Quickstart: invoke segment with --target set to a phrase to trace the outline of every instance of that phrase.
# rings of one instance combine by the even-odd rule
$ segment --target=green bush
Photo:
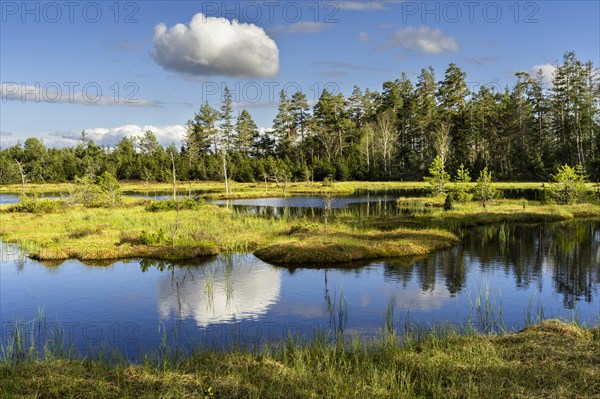
[[[549,186],[549,196],[556,202],[560,204],[570,204],[579,202],[586,199],[587,195],[586,182],[587,184],[587,176],[582,166],[578,165],[575,169],[566,164],[558,167],[557,172],[553,177],[555,183]]]
[[[456,202],[463,203],[468,202],[472,200],[473,196],[470,192],[468,185],[468,183],[472,180],[469,174],[469,170],[465,168],[462,163],[457,171],[457,174],[455,180],[455,190],[452,194],[452,200]]]
[[[122,203],[120,185],[117,179],[108,172],[106,170],[102,175],[97,178],[98,182],[97,184],[103,194],[103,202],[107,203],[113,207]]]
[[[44,198],[40,199],[36,197],[21,196],[18,203],[14,204],[8,209],[13,212],[26,213],[51,213],[56,212],[63,209],[66,205],[63,200],[57,200]]]
[[[164,230],[161,228],[155,233],[151,233],[144,231],[142,231],[139,237],[139,243],[143,245],[148,245],[163,244],[167,242]]]
[[[450,180],[450,176],[445,170],[445,166],[444,161],[442,157],[438,155],[431,164],[429,168],[429,172],[431,176],[422,178],[431,185],[431,190],[433,195],[437,195],[441,194],[445,192],[445,187]]]
[[[203,203],[199,201],[195,200],[191,198],[182,198],[184,199],[172,200],[166,200],[154,201],[149,204],[144,209],[149,212],[160,212],[178,210],[193,210],[197,209],[203,205]]]
[[[480,173],[479,177],[476,182],[475,193],[475,197],[481,202],[484,209],[486,209],[487,203],[498,197],[498,193],[496,189],[492,186],[492,174],[486,166]]]
[[[87,208],[105,208],[114,207],[122,204],[121,192],[118,180],[112,176],[109,172],[105,172],[98,177],[92,174],[88,174],[81,177],[75,177],[75,187],[70,196],[70,202],[74,204],[81,204]]]

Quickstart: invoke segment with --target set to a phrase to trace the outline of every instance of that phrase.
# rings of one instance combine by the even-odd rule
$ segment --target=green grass
[[[396,256],[421,255],[437,249],[450,247],[457,240],[452,234],[440,231],[428,230],[424,231],[400,230],[392,233],[357,227],[349,218],[330,223],[328,240],[324,240],[323,227],[306,221],[284,218],[266,218],[248,215],[236,215],[230,210],[218,206],[203,204],[194,209],[153,212],[148,210],[148,200],[128,200],[124,206],[116,208],[99,208],[89,209],[79,206],[71,206],[52,213],[23,213],[10,211],[11,206],[0,207],[0,235],[5,242],[18,243],[32,258],[43,261],[57,261],[72,258],[83,260],[103,260],[142,257],[165,259],[185,259],[213,255],[225,252],[248,252],[263,248],[290,248],[302,241],[302,246],[315,256],[312,261],[335,262]]]
[[[43,359],[29,358],[19,361],[3,360],[0,364],[0,396],[15,398],[303,398],[524,398],[598,398],[600,391],[600,328],[588,329],[550,319],[515,333],[495,335],[484,335],[472,332],[461,334],[451,328],[429,334],[398,336],[384,332],[381,337],[370,341],[346,340],[328,341],[324,335],[309,341],[290,340],[255,351],[237,349],[221,352],[199,348],[191,353],[177,355],[163,351],[147,354],[140,363],[131,363],[122,358],[112,359],[48,354]]]
[[[278,187],[273,183],[265,184],[261,182],[247,183],[230,182],[231,195],[225,195],[225,188],[223,182],[205,181],[196,181],[192,182],[177,182],[177,192],[181,195],[186,195],[190,192],[201,192],[204,198],[252,198],[282,196],[285,189],[281,183]],[[348,181],[346,182],[335,182],[330,185],[325,185],[321,182],[290,182],[286,188],[286,194],[319,194],[330,191],[338,195],[349,195],[358,190],[367,190],[426,189],[431,186],[425,181],[407,182],[370,182]],[[140,193],[152,193],[159,192],[168,194],[172,193],[172,183],[149,183],[134,181],[124,181],[120,182],[122,191]],[[29,183],[25,185],[25,190],[28,195],[39,193],[62,193],[66,194],[72,191],[75,186],[71,183]],[[498,189],[541,189],[543,183],[537,182],[495,182],[494,187]],[[0,193],[21,193],[21,184],[6,184],[0,186]],[[596,185],[590,182],[588,186],[590,191],[594,191]],[[447,187],[452,188],[454,183],[450,183]],[[469,187],[474,187],[474,183],[470,183]]]
[[[479,202],[470,202],[465,204],[455,203],[453,210],[447,211],[443,210],[444,196],[437,197],[413,198],[398,198],[399,207],[406,207],[409,211],[417,210],[413,215],[390,216],[383,218],[373,217],[366,221],[365,225],[375,228],[386,229],[395,228],[399,226],[411,226],[415,228],[434,227],[452,230],[454,226],[471,227],[482,225],[509,223],[541,223],[565,221],[577,218],[600,218],[600,205],[599,201],[568,205],[544,204],[534,201],[498,199],[488,204],[485,210]]]
[[[349,212],[339,212],[329,225],[327,238],[322,224],[290,217],[270,218],[234,213],[230,210],[212,205],[202,204],[179,211],[166,207],[154,207],[152,200],[126,199],[122,207],[88,209],[79,205],[51,208],[47,213],[11,212],[12,205],[0,205],[0,236],[5,242],[18,243],[32,258],[45,261],[57,261],[72,258],[83,260],[102,260],[145,257],[164,259],[186,259],[213,255],[226,252],[256,252],[257,256],[270,262],[290,264],[307,263],[329,263],[390,257],[423,255],[436,250],[450,247],[457,239],[451,234],[437,229],[454,230],[455,227],[508,222],[549,222],[588,217],[600,217],[600,207],[597,203],[578,204],[566,206],[548,205],[518,200],[497,200],[485,210],[476,202],[456,206],[453,211],[443,211],[441,198],[414,198],[407,202],[411,208],[427,209],[426,213],[380,218],[362,218]],[[31,200],[31,202],[55,202],[48,200]],[[400,198],[400,204],[408,201]]]
[[[493,204],[488,204],[487,209],[483,208],[479,202],[470,202],[466,204],[455,204],[455,209],[448,211],[438,208],[435,212],[422,218],[431,220],[435,218],[453,221],[464,221],[468,225],[472,226],[476,225],[500,223],[504,222],[529,223],[554,222],[568,220],[575,218],[585,218],[600,217],[600,204],[596,203],[585,203],[569,205],[543,204],[534,201],[514,200],[495,200]]]
[[[255,251],[257,257],[267,262],[278,264],[302,265],[313,264],[343,263],[361,260],[395,257],[425,255],[437,250],[450,248],[456,243],[457,237],[449,232],[430,229],[421,230],[399,229],[384,232],[378,231],[358,231],[354,232],[339,228],[325,237],[321,227],[321,232],[315,231],[302,231],[291,235],[290,241],[279,242]]]

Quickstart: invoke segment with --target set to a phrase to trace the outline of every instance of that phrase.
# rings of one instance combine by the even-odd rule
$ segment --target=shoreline
[[[19,353],[7,352],[0,361],[0,396],[61,398],[90,397],[168,397],[241,398],[328,397],[351,398],[357,397],[406,398],[432,397],[459,398],[503,397],[508,398],[595,397],[600,389],[600,327],[586,328],[556,320],[546,320],[518,331],[495,334],[487,334],[470,331],[461,332],[451,327],[438,331],[409,333],[405,336],[383,331],[381,337],[367,342],[354,340],[336,339],[333,343],[317,337],[308,341],[290,340],[261,349],[232,348],[223,352],[204,348],[185,353],[169,347],[147,352],[139,362],[131,362],[117,351],[84,358],[58,347],[25,353],[19,358]]]

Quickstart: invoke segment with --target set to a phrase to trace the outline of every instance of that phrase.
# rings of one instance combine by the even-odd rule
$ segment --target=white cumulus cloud
[[[423,54],[440,55],[449,52],[458,52],[460,47],[455,38],[451,36],[445,36],[439,28],[433,29],[426,27],[415,28],[410,26],[399,30],[392,34],[382,48],[386,49],[393,48],[402,48],[419,53]]]
[[[158,126],[148,125],[141,126],[134,124],[129,124],[111,128],[86,128],[85,130],[87,137],[94,141],[96,144],[104,146],[112,146],[125,137],[142,136],[146,131],[150,130],[156,135],[158,140],[163,146],[167,146],[174,142],[178,146],[183,139],[186,131],[183,125]],[[60,134],[61,144],[68,145],[69,142],[75,146],[81,136],[80,132],[72,132],[74,133]]]
[[[541,70],[542,72],[542,78],[543,82],[547,84],[551,84],[553,80],[554,74],[556,70],[556,66],[555,66],[551,64],[541,64],[539,65],[535,65],[531,68],[530,73],[532,77],[535,77],[538,71]]]
[[[222,76],[263,78],[276,75],[279,71],[279,50],[274,40],[270,38],[262,28],[253,24],[241,23],[236,20],[230,21],[224,18],[208,17],[201,13],[194,15],[189,25],[177,24],[168,29],[164,22],[155,26],[153,39],[154,47],[152,54],[153,60],[167,70],[195,75],[206,76],[218,75]]]

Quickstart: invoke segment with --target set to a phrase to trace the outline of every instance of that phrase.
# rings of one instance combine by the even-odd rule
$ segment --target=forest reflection
[[[405,260],[384,261],[386,278],[406,284],[415,276],[422,290],[426,292],[435,290],[437,284],[443,283],[452,295],[456,295],[465,287],[467,278],[471,268],[478,268],[482,271],[501,270],[508,276],[513,278],[516,287],[526,289],[536,283],[541,290],[544,272],[551,275],[555,291],[563,296],[564,308],[573,309],[576,302],[582,300],[590,303],[600,284],[600,221],[574,221],[561,223],[533,225],[513,224],[506,224],[476,227],[465,231],[462,241],[450,250],[440,252],[411,263]]]

